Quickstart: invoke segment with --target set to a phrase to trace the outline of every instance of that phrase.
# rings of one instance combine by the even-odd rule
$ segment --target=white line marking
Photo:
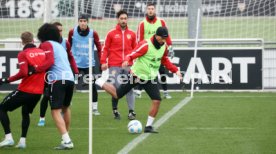
[[[191,97],[187,97],[175,106],[169,111],[164,115],[153,125],[155,128],[156,129],[160,127],[163,124],[171,117],[177,112],[192,99]],[[117,153],[120,154],[126,154],[130,152],[133,149],[141,142],[147,138],[150,134],[151,133],[143,133],[134,139],[130,142]]]
[[[216,127],[186,127],[188,128],[184,128],[182,129],[191,130],[252,130],[255,128],[245,127],[220,127],[222,128]]]
[[[70,128],[70,130],[88,130],[90,128]],[[42,128],[38,128],[41,129],[58,129],[55,127],[40,127]]]
[[[252,95],[252,96],[247,95],[241,96],[234,96],[234,93],[233,96],[194,96],[197,98],[275,98],[276,96],[256,96]]]

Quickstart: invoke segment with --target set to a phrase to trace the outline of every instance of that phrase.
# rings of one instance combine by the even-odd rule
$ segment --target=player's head
[[[80,14],[78,18],[78,24],[81,30],[86,30],[88,26],[88,16],[85,14]]]
[[[156,11],[155,4],[153,3],[148,3],[146,9],[146,17],[147,15],[148,19],[153,20],[154,19],[156,15]]]
[[[34,42],[34,38],[32,33],[27,31],[25,33],[24,31],[21,35],[21,38],[20,36],[23,45],[29,44]]]
[[[121,27],[122,28],[124,29],[127,25],[127,23],[128,15],[126,11],[122,10],[121,9],[118,13],[117,11],[117,15],[118,23]]]
[[[63,28],[61,23],[59,22],[54,22],[53,25],[54,25],[58,28],[60,35],[61,37],[62,35]]]
[[[169,30],[165,27],[159,27],[156,31],[155,37],[158,43],[162,45],[163,44],[165,43],[168,36],[169,36],[168,31]]]
[[[38,30],[38,34],[37,35],[38,39],[42,42],[49,41],[49,40],[59,42],[60,38],[60,34],[58,29],[55,25],[48,23],[43,24]]]

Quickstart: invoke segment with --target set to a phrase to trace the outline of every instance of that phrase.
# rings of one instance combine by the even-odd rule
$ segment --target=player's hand
[[[101,65],[101,70],[103,71],[107,70],[108,66],[108,64],[106,63]]]
[[[172,59],[174,58],[174,54],[175,54],[172,46],[169,46],[168,49],[168,57]]]
[[[9,83],[8,79],[5,78],[1,78],[0,81],[0,85],[4,84]]]
[[[35,73],[36,71],[34,66],[28,66],[28,75],[31,75]]]
[[[176,74],[178,76],[181,82],[183,79],[183,77],[180,71],[177,71]]]
[[[124,61],[122,64],[122,68],[124,68],[128,67],[128,61]]]

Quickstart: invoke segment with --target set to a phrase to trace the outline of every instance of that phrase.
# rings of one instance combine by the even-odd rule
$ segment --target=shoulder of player
[[[107,32],[107,36],[111,36],[117,33],[117,29],[115,28],[112,29]]]
[[[46,50],[53,49],[53,45],[48,41],[44,41],[46,42],[41,43],[39,47],[39,48],[43,50],[48,49]]]
[[[72,34],[73,36],[74,28],[73,28],[69,30],[69,34]]]
[[[136,34],[133,30],[129,29],[127,30],[128,32],[129,33],[133,35],[137,35]]]
[[[162,24],[166,24],[165,20],[161,18],[157,17],[157,19],[161,21]]]
[[[141,41],[137,46],[137,51],[142,50],[147,50],[148,48],[148,42],[145,40]]]
[[[139,27],[144,25],[145,20],[143,20],[139,22]]]

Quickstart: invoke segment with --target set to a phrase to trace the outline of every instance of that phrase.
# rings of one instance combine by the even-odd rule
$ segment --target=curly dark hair
[[[120,15],[125,14],[128,16],[128,15],[127,11],[123,10],[121,10],[118,12],[117,13],[116,15],[118,19],[120,16]]]
[[[59,42],[60,38],[61,37],[58,29],[57,26],[54,25],[49,23],[47,23],[43,24],[38,30],[37,37],[41,42],[49,41],[48,40]]]

